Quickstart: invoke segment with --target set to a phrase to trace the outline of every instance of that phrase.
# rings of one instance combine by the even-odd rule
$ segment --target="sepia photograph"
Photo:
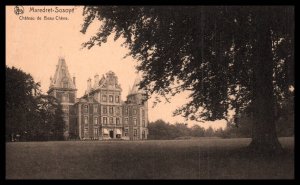
[[[294,6],[237,6],[221,5],[217,6],[191,5],[136,6],[122,5],[71,6],[51,5],[6,5],[5,10],[5,103],[5,180],[44,180],[65,179],[69,180],[90,179],[100,180],[135,179],[155,180],[180,179],[210,180],[221,179],[295,179],[294,162],[295,154],[294,133],[295,61],[294,57],[295,23]]]

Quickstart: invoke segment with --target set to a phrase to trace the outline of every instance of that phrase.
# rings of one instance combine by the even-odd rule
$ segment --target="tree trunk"
[[[256,43],[254,46],[254,64],[255,64],[253,73],[254,77],[253,92],[254,99],[253,100],[253,116],[254,120],[252,132],[252,141],[249,147],[254,150],[254,152],[264,153],[268,153],[280,152],[282,149],[277,137],[276,130],[275,120],[274,116],[275,100],[273,88],[273,57],[272,52],[271,31],[269,26],[268,15],[268,10],[265,8],[259,8],[256,19]]]

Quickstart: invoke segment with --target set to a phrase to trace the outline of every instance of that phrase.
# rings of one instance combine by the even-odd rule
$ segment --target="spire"
[[[58,64],[56,65],[56,69],[54,77],[52,79],[52,86],[49,88],[61,88],[76,89],[76,87],[73,80],[70,75],[68,69],[67,64],[66,64],[64,56],[60,55],[59,58]]]
[[[63,50],[63,47],[61,45],[59,48],[59,59],[64,58],[65,58]]]
[[[134,81],[134,83],[131,90],[130,89],[129,94],[134,94],[143,93],[144,91],[139,89],[139,83],[141,82],[141,78],[138,72]]]
[[[131,90],[130,84],[128,87],[128,94],[130,94]]]

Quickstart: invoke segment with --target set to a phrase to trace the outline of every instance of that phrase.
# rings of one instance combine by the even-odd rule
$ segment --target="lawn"
[[[6,178],[9,179],[271,179],[290,179],[294,178],[294,138],[279,138],[285,151],[282,155],[274,157],[267,157],[255,156],[247,152],[245,148],[251,140],[247,138],[237,139],[201,138],[202,139],[181,140],[115,141],[72,141],[50,142],[18,142],[6,144]]]

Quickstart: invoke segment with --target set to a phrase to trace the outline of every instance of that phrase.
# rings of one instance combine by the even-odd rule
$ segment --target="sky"
[[[78,6],[58,6],[60,12],[55,12],[57,6],[23,6],[24,14],[15,14],[15,6],[6,6],[6,65],[10,67],[14,66],[21,69],[25,72],[31,74],[36,82],[40,82],[43,93],[46,93],[50,84],[50,77],[54,75],[59,56],[64,55],[69,70],[70,76],[76,76],[77,98],[82,96],[87,87],[87,80],[90,76],[93,84],[95,73],[101,76],[111,70],[118,76],[118,80],[122,88],[122,100],[126,100],[130,85],[131,88],[137,75],[135,67],[137,61],[130,56],[123,58],[130,51],[125,47],[120,45],[123,43],[122,38],[114,42],[112,35],[107,42],[100,46],[96,46],[90,49],[82,48],[82,43],[88,41],[90,37],[96,33],[101,23],[96,21],[88,28],[86,35],[80,32],[83,22],[83,18],[82,14],[83,8]],[[188,92],[183,92],[170,99],[171,103],[162,102],[153,107],[154,95],[149,101],[149,121],[153,121],[161,119],[172,124],[176,122],[181,122],[188,123],[188,126],[199,125],[206,128],[211,127],[215,129],[221,127],[225,128],[226,122],[223,120],[202,123],[194,121],[186,121],[182,116],[171,116],[174,110],[187,102]],[[48,9],[52,8],[52,12],[30,12],[30,8],[39,9],[44,8]],[[47,19],[43,16],[55,18],[53,20]],[[60,17],[68,20],[55,20]],[[39,16],[42,20],[37,20]]]

